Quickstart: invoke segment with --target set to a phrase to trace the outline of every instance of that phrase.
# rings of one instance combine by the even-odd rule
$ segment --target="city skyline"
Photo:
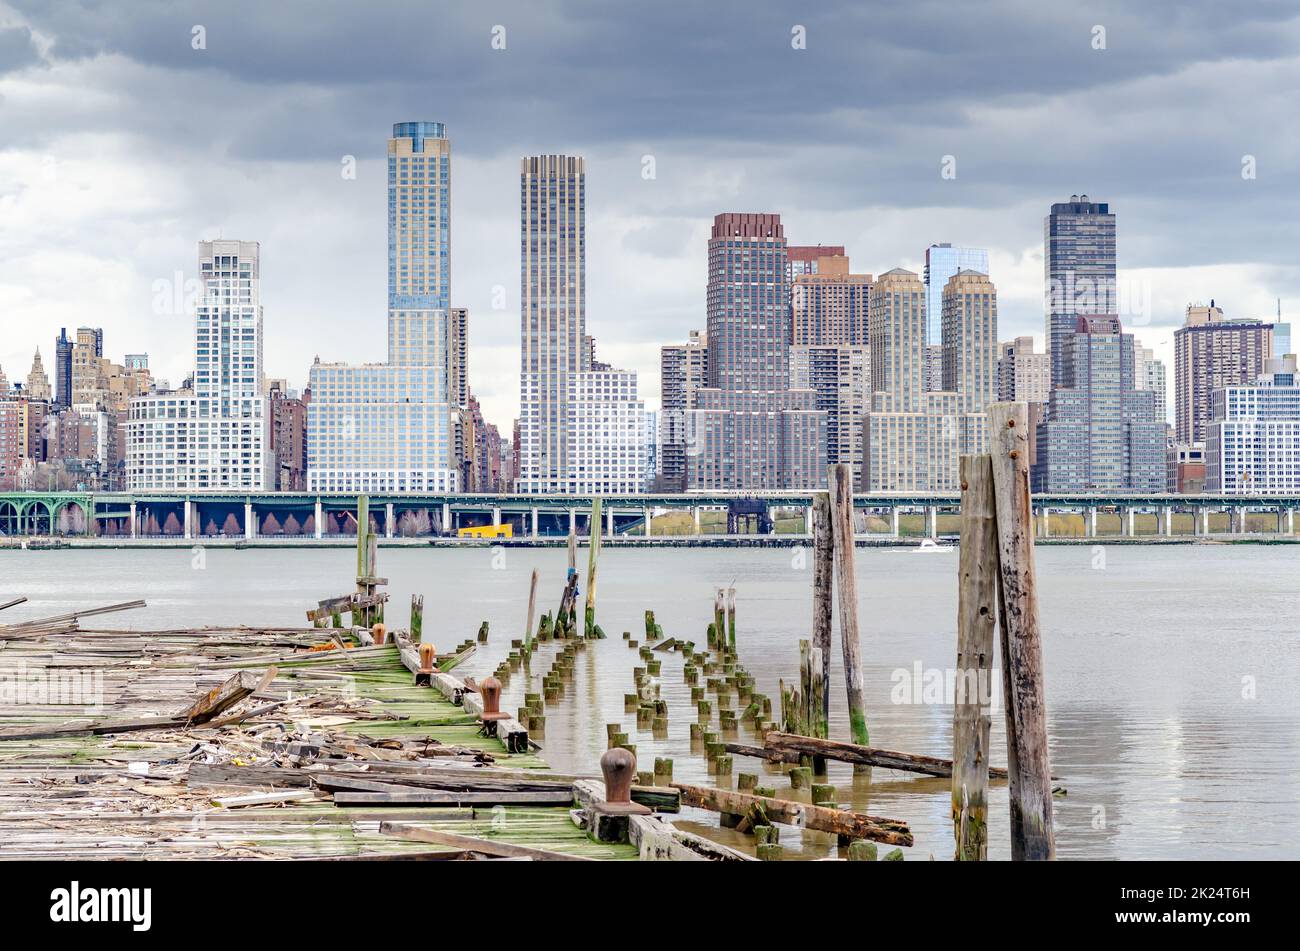
[[[155,283],[186,273],[195,241],[223,237],[260,241],[266,266],[267,373],[301,389],[313,356],[359,364],[382,359],[383,226],[372,214],[386,189],[382,155],[372,147],[394,122],[415,117],[456,129],[454,302],[473,314],[471,384],[487,418],[504,427],[518,412],[517,199],[512,172],[522,155],[561,151],[585,157],[591,178],[589,328],[610,364],[637,371],[648,407],[658,407],[658,347],[703,326],[704,246],[712,215],[728,209],[781,215],[790,235],[842,244],[858,270],[878,275],[897,265],[920,273],[930,244],[989,248],[1003,340],[1030,333],[1043,343],[1041,222],[1046,206],[1075,192],[1108,202],[1125,217],[1118,251],[1120,280],[1149,289],[1151,324],[1123,324],[1172,368],[1172,338],[1188,303],[1216,299],[1231,317],[1268,318],[1300,295],[1298,269],[1286,256],[1293,149],[1284,123],[1267,122],[1296,64],[1294,20],[1254,12],[1217,28],[1213,52],[1196,45],[1214,11],[1193,6],[1178,25],[1141,23],[1148,13],[1071,15],[1003,6],[953,13],[938,32],[922,10],[860,14],[835,7],[797,14],[760,11],[720,33],[701,12],[679,12],[662,23],[634,11],[617,23],[583,21],[581,3],[548,18],[519,4],[480,19],[470,7],[413,11],[413,30],[376,32],[386,19],[315,13],[309,34],[293,9],[212,11],[183,4],[142,31],[135,10],[95,9],[76,18],[26,2],[0,3],[0,198],[10,223],[0,261],[0,367],[21,380],[38,345],[50,370],[60,327],[103,326],[113,353],[149,351],[156,376],[178,384],[189,372],[189,314],[155,311]],[[708,80],[730,101],[741,85],[719,67],[758,49],[765,56],[758,97],[792,133],[777,145],[756,138],[751,109],[724,116],[681,93]],[[556,62],[603,77],[539,108],[519,80]],[[950,50],[952,36],[977,25],[1019,38],[994,64],[987,50]],[[1106,117],[1081,139],[1050,119],[1057,108]],[[1213,148],[1191,147],[1201,115],[1228,111]],[[828,79],[821,102],[794,93],[810,67]],[[1175,131],[1157,141],[1142,131],[1157,110]],[[650,39],[664,42],[672,69],[645,59]],[[911,39],[917,61],[899,65],[889,51]],[[1106,49],[1093,48],[1093,22],[1111,23]],[[93,115],[76,92],[88,87],[105,97]],[[866,104],[850,93],[864,72],[873,92]],[[1141,163],[1119,146],[1146,134]],[[792,18],[806,29],[806,48],[791,47]],[[206,46],[191,48],[193,25],[205,25]],[[1245,156],[1257,160],[1258,178],[1243,179]],[[884,143],[869,133],[886,122],[894,137]],[[496,25],[505,27],[505,49],[491,46]],[[942,177],[946,156],[954,158],[955,178]]]

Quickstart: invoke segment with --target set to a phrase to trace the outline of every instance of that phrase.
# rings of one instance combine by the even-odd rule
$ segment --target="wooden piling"
[[[1029,433],[1027,403],[996,403],[989,406],[990,444],[996,512],[1000,590],[999,621],[1008,757],[1012,860],[1050,860],[1054,858],[1051,785],[1046,724],[1046,712],[1034,559],[1034,530],[1029,483]]]
[[[830,498],[832,510],[832,538],[835,554],[835,566],[840,614],[840,626],[852,743],[859,745],[869,745],[858,629],[856,582],[854,572],[854,543],[852,471],[848,464],[840,463],[831,467],[829,472]],[[865,771],[866,767],[855,765],[855,771]]]
[[[983,454],[960,458],[961,501],[957,664],[953,735],[952,811],[957,861],[981,861],[987,859],[987,803],[990,724],[988,688],[991,681],[997,603],[998,539],[991,456]]]
[[[524,644],[527,650],[531,653],[534,634],[534,619],[536,607],[536,598],[539,579],[539,573],[537,569],[533,569],[531,574],[526,623],[524,630]]]
[[[596,590],[597,567],[602,537],[601,524],[602,503],[600,497],[593,498],[589,527],[589,562],[588,566],[584,632],[586,638],[593,639],[597,636],[595,628]]]
[[[812,506],[813,522],[813,546],[814,550],[812,643],[821,654],[821,699],[820,722],[824,727],[829,723],[830,681],[830,664],[832,641],[834,553],[831,519],[830,492],[817,492],[814,497]],[[825,760],[819,758],[813,765],[819,774],[825,774]],[[823,732],[816,735],[826,738],[829,732]]]
[[[410,637],[413,643],[418,644],[422,642],[423,595],[413,594],[411,600]]]

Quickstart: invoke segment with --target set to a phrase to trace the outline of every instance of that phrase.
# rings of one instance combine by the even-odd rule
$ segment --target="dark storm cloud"
[[[33,41],[31,30],[27,27],[14,27],[6,28],[0,27],[0,75],[30,66],[41,61],[41,56]]]
[[[711,215],[729,209],[781,212],[792,241],[848,243],[856,265],[877,272],[903,262],[915,267],[930,240],[982,244],[1021,270],[1007,278],[1001,314],[1008,335],[1041,329],[1041,294],[1033,275],[1047,206],[1079,191],[1110,202],[1120,216],[1120,267],[1163,270],[1242,265],[1258,268],[1268,296],[1300,299],[1293,224],[1300,213],[1300,131],[1290,122],[1300,81],[1300,8],[1289,2],[1046,2],[1042,0],[863,2],[859,0],[470,2],[374,0],[362,3],[0,0],[0,81],[18,77],[28,84],[0,100],[0,150],[58,157],[71,138],[118,140],[123,156],[161,157],[177,170],[175,204],[153,229],[184,244],[197,225],[294,220],[303,208],[295,194],[265,193],[257,185],[274,169],[290,168],[322,215],[336,215],[327,248],[364,261],[383,242],[373,210],[384,201],[374,174],[353,185],[378,190],[342,203],[337,168],[342,156],[377,161],[394,120],[445,121],[456,153],[455,294],[480,313],[476,343],[508,349],[518,342],[514,315],[488,311],[489,288],[518,282],[513,158],[529,152],[574,151],[589,157],[589,228],[602,247],[592,249],[591,314],[617,315],[623,325],[594,331],[625,342],[674,339],[701,322],[704,241]],[[1172,278],[1181,300],[1215,295],[1209,270]],[[201,172],[215,162],[234,176],[225,188],[207,188]],[[655,157],[657,180],[641,182],[641,156]],[[806,28],[807,49],[791,49],[793,26]],[[490,45],[496,24],[507,30],[504,52]],[[205,29],[206,50],[191,48],[194,26]],[[285,305],[304,298],[302,287],[284,286]],[[950,155],[957,178],[939,175]],[[1259,174],[1242,178],[1247,156]]]

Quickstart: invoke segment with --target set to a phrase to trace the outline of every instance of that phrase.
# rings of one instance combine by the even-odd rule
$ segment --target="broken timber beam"
[[[897,846],[912,846],[914,841],[908,825],[903,821],[867,815],[851,811],[811,805],[801,802],[758,796],[710,787],[673,783],[673,787],[681,790],[684,805],[743,816],[753,805],[760,805],[770,821],[860,839],[867,839]]]
[[[837,761],[919,773],[946,778],[952,775],[952,760],[876,748],[788,733],[770,732],[764,736],[764,748],[782,757],[781,762],[792,762],[800,754],[820,756]],[[990,778],[1006,779],[1008,774],[1006,769],[989,767]]]
[[[260,673],[255,670],[243,670],[201,696],[189,707],[175,716],[174,720],[197,724],[205,723],[250,695],[266,688],[274,679],[279,671],[273,666]]]

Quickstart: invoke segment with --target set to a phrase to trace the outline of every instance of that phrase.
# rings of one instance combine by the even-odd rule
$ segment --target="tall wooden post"
[[[413,594],[411,600],[410,635],[411,641],[415,644],[422,643],[422,625],[424,600],[422,595]]]
[[[1023,403],[996,403],[989,406],[990,444],[996,503],[1000,588],[999,621],[1007,734],[1012,860],[1049,860],[1054,858],[1050,768],[1047,743],[1046,712],[1034,559],[1033,521],[1029,486],[1027,405]]]
[[[526,624],[523,639],[524,645],[530,652],[536,635],[534,625],[536,602],[536,597],[539,579],[538,569],[533,569],[531,575]]]
[[[849,464],[840,463],[830,467],[828,480],[832,510],[832,529],[840,618],[840,625],[850,723],[851,740],[854,744],[866,746],[869,742],[860,654],[856,585],[854,570],[854,544],[852,474]],[[866,771],[870,767],[855,765],[855,772]]]
[[[726,595],[727,629],[727,640],[730,651],[734,655],[736,651],[736,591],[735,587],[728,587]]]
[[[713,643],[708,646],[721,651],[726,645],[725,606],[725,589],[719,588],[715,591],[714,614],[714,634]]]
[[[367,495],[359,495],[357,503],[357,597],[365,598],[369,596],[371,590],[368,585],[368,580],[373,574],[374,567],[371,563],[371,554],[369,524],[369,499]],[[374,621],[370,607],[364,607],[353,613],[352,622],[355,626],[369,628]]]
[[[601,515],[602,503],[600,498],[596,496],[593,500],[589,528],[589,558],[587,582],[584,637],[591,639],[595,637],[595,605],[597,566],[601,544]]]
[[[821,713],[823,722],[829,722],[830,665],[832,634],[834,554],[832,535],[830,495],[826,492],[818,492],[813,499],[811,529],[813,537],[813,600],[812,643],[821,653],[821,670],[823,707]]]
[[[961,457],[959,470],[961,491],[957,665],[953,734],[952,811],[957,861],[981,861],[987,859],[987,797],[989,770],[991,680],[997,605],[998,540],[991,456],[985,454]]]

